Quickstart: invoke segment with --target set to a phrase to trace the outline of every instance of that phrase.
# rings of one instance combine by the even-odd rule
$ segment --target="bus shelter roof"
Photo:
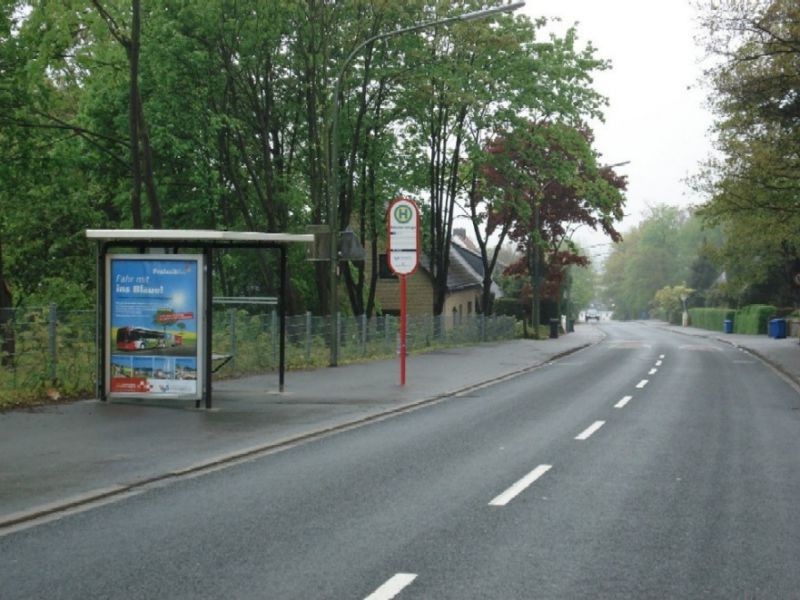
[[[314,234],[308,234],[270,233],[215,230],[152,229],[86,229],[86,238],[117,242],[161,242],[166,244],[180,242],[197,242],[201,245],[227,244],[234,243],[261,245],[296,243],[314,243]]]

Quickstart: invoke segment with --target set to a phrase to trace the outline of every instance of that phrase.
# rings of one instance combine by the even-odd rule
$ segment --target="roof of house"
[[[469,261],[465,259],[459,251],[457,244],[451,244],[450,260],[448,271],[448,291],[454,291],[476,287],[482,287],[483,283],[483,279],[479,272],[473,268]]]
[[[447,279],[447,288],[448,292],[453,292],[474,287],[482,287],[482,279],[467,266],[461,262],[458,258],[453,259],[455,253],[451,251]],[[431,274],[430,263],[430,258],[425,254],[421,254],[419,266],[427,273]]]
[[[483,264],[480,254],[465,247],[454,240],[451,244],[450,258],[448,271],[447,286],[449,293],[470,288],[481,288],[483,284]],[[421,255],[420,265],[425,271],[430,272],[430,258],[426,255]],[[503,293],[493,281],[492,286],[492,292],[499,297]]]

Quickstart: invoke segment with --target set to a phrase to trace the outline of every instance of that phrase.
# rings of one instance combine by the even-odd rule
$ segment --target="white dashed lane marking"
[[[625,396],[619,401],[614,406],[615,408],[620,409],[624,407],[632,398],[632,396]]]
[[[408,573],[398,573],[391,578],[371,594],[364,599],[367,600],[390,600],[396,597],[399,593],[416,579],[417,575]]]
[[[538,466],[533,470],[502,493],[493,499],[489,504],[491,506],[504,506],[521,493],[552,468],[552,465],[543,464]]]
[[[573,439],[583,441],[587,439],[603,426],[605,423],[605,421],[597,421],[594,423],[581,433]]]

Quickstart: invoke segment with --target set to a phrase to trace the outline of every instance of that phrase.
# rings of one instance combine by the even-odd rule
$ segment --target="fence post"
[[[336,335],[339,337],[336,343],[340,350],[343,349],[343,340],[344,334],[342,324],[342,313],[339,311],[337,311],[336,318],[337,323],[336,328]]]
[[[312,313],[309,311],[306,312],[305,327],[306,334],[305,339],[305,350],[306,362],[310,362],[312,341]]]
[[[367,325],[368,325],[366,313],[362,313],[360,316],[361,324],[361,350],[362,356],[366,356],[367,352]]]
[[[276,333],[277,328],[277,312],[274,308],[271,313],[271,317],[270,334],[272,350],[272,363],[273,365],[277,364],[278,360],[277,356],[277,352],[279,333]]]
[[[49,306],[48,339],[49,355],[49,378],[51,382],[55,383],[57,376],[57,305],[52,302]]]
[[[236,321],[236,316],[235,309],[228,309],[229,323],[230,347],[230,352],[232,356],[232,362],[235,362],[237,353]]]

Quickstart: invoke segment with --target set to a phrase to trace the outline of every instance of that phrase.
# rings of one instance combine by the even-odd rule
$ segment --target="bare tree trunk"
[[[92,0],[92,4],[105,22],[111,34],[123,47],[127,53],[129,64],[129,124],[131,151],[130,158],[132,182],[131,197],[131,214],[134,228],[142,228],[143,224],[141,198],[141,192],[143,181],[147,191],[152,225],[157,228],[162,227],[162,215],[156,192],[151,146],[145,123],[139,84],[139,67],[141,32],[141,0],[131,0],[132,18],[130,36],[123,32],[118,23],[99,0]]]
[[[143,177],[150,210],[150,220],[153,227],[159,229],[163,227],[163,221],[162,212],[156,189],[151,145],[142,106],[141,97],[137,101],[139,117],[139,132],[141,143],[141,157],[143,164]],[[137,95],[138,93],[138,83],[137,85]]]

